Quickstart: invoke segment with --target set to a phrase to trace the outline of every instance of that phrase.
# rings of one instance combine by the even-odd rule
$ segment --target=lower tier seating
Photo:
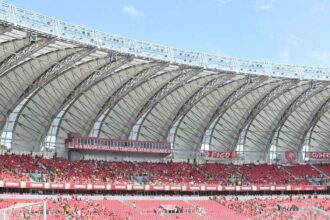
[[[259,197],[247,199],[244,199],[236,197],[230,198],[221,196],[213,198],[215,201],[233,211],[237,214],[254,219],[270,219],[274,220],[289,219],[329,219],[330,215],[330,202],[329,198],[318,198],[317,196],[305,195],[306,196],[283,197],[267,197],[265,198]]]
[[[201,220],[206,219],[213,220],[236,220],[259,219],[271,220],[294,219],[329,219],[330,213],[330,199],[326,197],[319,198],[315,195],[301,195],[292,197],[286,196],[275,196],[243,197],[221,196],[211,198],[211,200],[200,200],[176,197],[175,199],[143,199],[139,198],[135,199],[109,200],[104,199],[78,198],[75,195],[68,199],[61,196],[51,199],[16,199],[12,198],[4,199],[0,199],[0,210],[15,205],[24,203],[28,204],[46,201],[46,211],[47,219],[53,220],[58,219],[70,219],[93,220],[103,219],[110,220],[161,220],[170,219],[193,220]],[[40,219],[44,210],[42,206],[38,205],[34,205],[27,209],[25,208],[12,209],[7,212],[8,217],[15,220],[24,219],[23,216],[28,217],[27,219]]]

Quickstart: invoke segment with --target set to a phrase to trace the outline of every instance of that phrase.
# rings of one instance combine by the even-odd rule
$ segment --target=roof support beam
[[[204,85],[203,86],[202,88],[198,90],[187,99],[185,103],[179,108],[176,114],[167,127],[167,131],[164,137],[167,137],[171,128],[173,127],[177,120],[188,113],[192,107],[202,99],[217,89],[221,88],[222,87],[235,81],[237,80],[230,80],[236,76],[234,75],[225,74],[223,75],[219,75],[219,77],[211,81]]]
[[[145,115],[145,116],[141,124],[143,124],[144,119],[147,118],[148,113],[147,112],[154,108],[158,103],[168,95],[174,91],[178,88],[182,86],[188,81],[195,76],[199,74],[202,70],[200,69],[185,69],[181,65],[181,74],[180,74],[176,77],[175,77],[158,90],[159,91],[152,96],[149,100],[141,109],[135,118],[130,126],[133,129],[133,125],[137,123],[137,122],[141,117]],[[146,115],[144,114],[147,113]]]
[[[281,132],[282,127],[287,119],[293,111],[294,111],[300,106],[307,100],[312,97],[316,94],[322,91],[323,91],[326,86],[326,84],[320,84],[317,89],[313,89],[313,87],[312,86],[304,90],[292,103],[284,110],[276,124],[276,125],[272,131],[270,136],[267,142],[267,153],[269,150],[273,140],[275,141],[275,145],[277,145],[280,132]]]
[[[170,81],[159,90],[144,106],[140,111],[136,118],[136,120],[137,120],[149,110],[153,108],[158,102],[164,98],[169,94],[181,86],[185,83],[190,79],[199,74],[202,70],[200,69],[181,69],[182,73]]]
[[[4,76],[5,75],[12,69],[21,62],[32,55],[34,53],[40,50],[55,41],[55,38],[48,38],[46,39],[41,40],[34,42],[30,42],[30,44],[29,44],[13,54],[3,61],[0,65],[0,77]]]
[[[37,78],[22,94],[17,100],[13,106],[9,111],[7,111],[5,118],[9,117],[8,116],[16,106],[20,104],[28,95],[30,100],[37,92],[37,90],[39,90],[42,88],[53,79],[55,78],[64,72],[69,68],[73,66],[77,61],[87,56],[95,50],[94,48],[90,48],[88,49],[84,49],[78,52],[68,56],[63,59],[59,62],[55,64]],[[3,124],[0,130],[1,132],[3,128]],[[33,96],[29,96],[32,92]],[[27,104],[28,102],[24,103]]]
[[[9,25],[4,27],[0,29],[0,35],[4,34],[8,32],[11,32],[13,29],[14,25],[12,24]]]
[[[77,129],[80,131],[73,131],[83,134],[88,134],[93,127],[96,121],[101,120],[97,115],[106,101],[112,94],[126,82],[132,78],[137,73],[148,68],[155,64],[148,62],[140,64],[135,64],[129,65],[123,68],[119,68],[127,62],[120,59],[111,67],[113,68],[110,72],[104,73],[102,77],[97,77],[96,82],[91,84],[87,82],[86,88],[75,100],[69,103],[70,107],[68,106],[65,107],[65,111],[62,115],[58,127],[64,130],[69,128],[62,128],[62,123],[66,121],[68,126],[72,129]],[[80,103],[82,98],[86,102],[85,98],[87,98],[87,103],[83,105],[85,109],[88,108],[89,115],[84,114],[83,116],[89,116],[84,119],[78,122],[74,122],[70,120],[66,120],[68,114],[78,119],[81,115],[77,110],[75,106]],[[105,86],[104,91],[102,88],[102,94],[100,97],[99,90],[99,86]],[[60,129],[57,129],[56,136],[58,136]],[[115,80],[115,79],[119,77],[119,80]],[[91,107],[89,105],[92,101]],[[128,62],[131,60],[128,58]]]
[[[110,63],[108,63],[99,68],[91,74],[88,78],[83,81],[71,91],[71,92],[66,98],[61,105],[61,107],[57,110],[56,114],[53,115],[51,121],[53,121],[56,116],[65,108],[65,110],[62,114],[63,116],[74,102],[74,100],[77,100],[82,94],[93,86],[107,77],[115,71],[116,69],[130,61],[133,57],[122,57],[122,58],[110,61]],[[49,129],[50,129],[51,124],[49,124],[45,130],[46,132],[42,135],[41,140],[43,140],[47,134]]]
[[[103,80],[115,71],[116,69],[125,64],[133,59],[132,57],[124,57],[115,61],[111,61],[108,63],[104,65],[91,74],[88,78],[84,80],[77,86],[76,86],[66,98],[62,105],[61,109],[68,104],[74,99],[78,99],[83,93],[99,82]]]
[[[131,78],[127,81],[105,101],[103,105],[99,111],[96,118],[94,119],[96,120],[104,114],[109,114],[109,113],[114,106],[126,95],[131,91],[133,90],[148,80],[154,75],[169,65],[168,63],[153,63],[152,65],[134,75],[135,76]],[[96,121],[92,121],[94,122],[89,125],[93,126]],[[91,126],[88,130],[89,131],[89,133],[92,128]],[[101,124],[102,124],[106,117],[104,117]]]
[[[315,126],[320,119],[326,112],[330,110],[330,98],[328,98],[320,107],[320,108],[316,110],[314,115],[312,119],[306,127],[306,129],[305,129],[299,146],[298,151],[301,151],[303,148],[306,138],[307,135],[310,130],[310,136],[307,140],[310,142],[310,138],[313,132]]]
[[[77,62],[88,56],[92,53],[96,51],[96,48],[87,48],[83,49],[79,52],[71,55],[65,58],[58,63],[53,66],[49,69],[37,79],[38,80],[31,85],[35,85],[32,87],[42,87],[49,83],[49,82],[65,72],[69,69],[75,66],[76,62]]]
[[[249,78],[248,76],[246,83],[229,95],[220,105],[214,107],[216,108],[211,112],[211,116],[207,122],[204,127],[201,128],[201,131],[199,137],[198,135],[198,140],[194,150],[195,150],[195,157],[198,156],[199,151],[198,147],[201,146],[203,139],[205,133],[212,123],[217,117],[221,117],[236,101],[243,97],[249,92],[256,89],[266,81],[268,80],[268,77],[257,77],[253,79]]]
[[[280,85],[276,86],[273,90],[269,92],[257,103],[256,104],[247,117],[238,129],[239,131],[236,135],[234,139],[234,144],[232,147],[232,151],[237,146],[241,133],[246,126],[252,122],[255,118],[269,103],[273,101],[281,95],[291,89],[296,84],[297,80],[290,80],[286,82],[280,81]],[[214,130],[212,130],[211,137],[212,135]],[[246,135],[243,136],[246,137]]]

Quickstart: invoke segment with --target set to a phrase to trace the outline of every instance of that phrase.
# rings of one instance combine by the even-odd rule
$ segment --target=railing
[[[207,54],[206,53],[196,52],[164,46],[147,42],[140,41],[108,33],[98,31],[85,27],[65,22],[40,14],[24,9],[15,6],[1,1],[0,4],[0,20],[24,28],[32,29],[37,31],[64,39],[94,46],[100,48],[108,49],[125,53],[131,54],[136,56],[145,57],[167,61],[172,63],[185,64],[193,66],[206,68],[247,74],[251,74],[291,78],[306,79],[330,80],[330,68],[326,68],[292,65],[280,64],[269,62],[254,61]]]

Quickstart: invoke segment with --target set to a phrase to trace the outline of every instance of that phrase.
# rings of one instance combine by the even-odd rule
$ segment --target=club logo
[[[296,160],[296,153],[293,151],[286,151],[285,153],[285,157],[287,161],[291,162],[295,160]]]

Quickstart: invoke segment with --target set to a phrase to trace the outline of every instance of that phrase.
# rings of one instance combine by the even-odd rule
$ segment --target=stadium
[[[172,219],[206,220],[227,219],[330,219],[330,201],[328,184],[330,180],[330,157],[329,144],[330,109],[329,68],[324,68],[253,61],[184,50],[136,40],[103,32],[62,21],[0,1],[0,8],[0,194],[0,219],[113,219],[117,220]]]

